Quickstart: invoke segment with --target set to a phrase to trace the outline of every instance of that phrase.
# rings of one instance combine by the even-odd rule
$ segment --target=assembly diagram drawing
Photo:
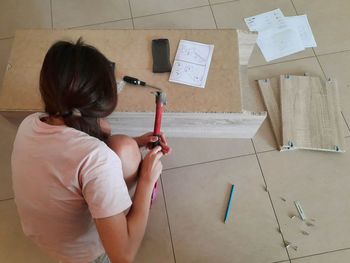
[[[214,46],[186,40],[181,40],[176,54],[169,81],[175,82],[188,85],[197,87],[204,88],[206,81],[213,52]]]

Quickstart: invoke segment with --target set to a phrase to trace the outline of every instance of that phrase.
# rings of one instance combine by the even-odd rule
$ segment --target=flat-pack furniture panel
[[[319,77],[301,76],[284,75],[280,76],[281,100],[282,126],[282,131],[283,147],[297,148],[318,150],[331,151],[344,151],[344,138],[341,126],[341,115],[339,100],[339,96],[337,86],[335,80],[329,80],[324,84]]]
[[[133,76],[150,84],[161,88],[167,93],[167,101],[162,128],[168,137],[229,138],[252,138],[259,128],[266,117],[266,112],[254,113],[242,108],[242,102],[241,90],[244,85],[248,85],[246,70],[248,61],[256,40],[256,34],[232,29],[226,30],[172,30],[23,30],[17,31],[0,94],[0,113],[8,119],[16,123],[32,112],[43,111],[39,90],[39,75],[44,56],[51,45],[59,40],[75,41],[81,37],[88,44],[95,46],[110,60],[116,63],[116,78],[120,80],[126,75]],[[170,43],[170,60],[173,62],[179,41],[182,39],[214,45],[214,51],[205,88],[201,89],[169,82],[169,73],[152,73],[152,56],[151,45],[152,39],[168,38]],[[119,95],[117,108],[109,118],[113,132],[135,135],[152,129],[154,118],[155,101],[150,89],[138,86],[126,85]]]
[[[173,112],[238,112],[242,111],[241,102],[241,95],[239,79],[239,58],[237,30],[232,30],[24,30],[17,31],[0,95],[0,110],[41,110],[42,108],[38,91],[39,73],[46,52],[53,43],[59,40],[75,41],[81,37],[87,43],[96,47],[105,54],[108,59],[116,63],[116,69],[117,79],[121,79],[125,75],[133,76],[155,86],[161,87],[167,94],[168,100],[166,111]],[[178,46],[179,40],[184,39],[214,45],[214,51],[205,88],[203,89],[169,82],[169,73],[152,73],[152,56],[151,45],[152,39],[168,38],[170,43],[170,60],[173,61]],[[151,89],[127,85],[120,94],[117,111],[136,112],[154,111],[154,99],[150,94]],[[17,96],[23,93],[27,96]]]
[[[278,146],[281,148],[282,144],[282,121],[281,116],[280,97],[279,78],[275,77],[275,78],[266,79],[262,80],[258,80],[259,87],[265,104],[274,134]]]

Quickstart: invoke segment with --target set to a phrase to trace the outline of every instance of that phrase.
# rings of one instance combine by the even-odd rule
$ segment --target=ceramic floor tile
[[[297,251],[289,247],[289,253],[291,258],[296,258],[350,247],[350,240],[348,234],[350,230],[349,220],[350,212],[350,204],[348,201],[350,197],[350,193],[347,188],[350,183],[349,173],[350,167],[349,159],[350,155],[349,149],[350,143],[350,137],[346,141],[346,153],[335,153],[310,151],[276,152],[277,151],[259,154],[260,162],[281,228],[285,240],[298,247]],[[306,215],[306,221],[302,221],[299,216],[294,204],[295,199],[299,201]],[[294,215],[297,216],[293,219],[289,218]]]
[[[52,0],[52,5],[53,27],[56,28],[65,28],[81,26],[94,24],[112,21],[116,20],[125,19],[131,18],[130,9],[129,5],[128,0],[103,0],[99,1],[89,0],[77,0],[73,1],[67,0]]]
[[[195,8],[184,10],[163,14],[149,16],[137,18],[134,18],[135,28],[177,28],[181,29],[185,28],[206,29],[215,29],[216,27],[214,19],[211,11],[209,6]]]
[[[29,263],[57,263],[57,261],[53,260],[48,257],[40,250],[23,234],[17,212],[13,199],[8,201],[0,201],[0,237],[0,262],[16,263],[20,263],[24,262]]]
[[[132,19],[124,19],[126,20],[122,20],[111,22],[104,23],[98,24],[88,25],[76,27],[72,28],[74,29],[133,29],[133,26]]]
[[[258,67],[249,68],[248,70],[249,86],[242,90],[243,98],[243,105],[244,109],[248,109],[254,111],[261,111],[265,109],[259,90],[258,86],[255,80],[276,76],[283,74],[302,74],[307,71],[311,75],[323,77],[323,72],[316,58],[306,58],[298,60],[290,61]],[[276,148],[277,147],[268,118],[267,118],[262,126],[254,138],[254,142],[257,152],[268,151]],[[344,122],[344,130],[346,131],[347,128]]]
[[[350,96],[350,76],[348,70],[350,66],[350,51],[347,52],[343,52],[334,54],[332,54],[322,56],[318,56],[321,65],[325,72],[327,77],[335,78],[337,80],[340,96],[341,106],[345,119],[350,126],[350,102],[349,104]]]
[[[159,180],[158,185],[158,195],[150,210],[150,214],[145,236],[142,243],[139,251],[136,258],[135,263],[163,263],[165,262],[170,263],[174,262],[174,260],[169,229],[166,213],[163,193],[162,190],[161,180]]]
[[[263,179],[255,155],[210,163],[164,171],[162,176],[176,260],[177,263],[188,262],[218,262],[222,263],[229,262],[243,263],[248,262],[253,263],[271,262],[288,259],[281,237],[277,230],[277,224],[267,192],[265,192]],[[223,220],[227,204],[231,183],[235,184],[236,190],[233,195],[229,220],[224,224]]]
[[[3,77],[4,76],[7,65],[8,59],[10,54],[11,46],[13,41],[12,37],[11,39],[8,39],[0,40],[0,89],[1,89]]]
[[[278,0],[274,1],[264,0],[246,0],[244,1],[237,1],[220,4],[212,6],[213,11],[217,24],[218,28],[237,28],[241,29],[248,30],[248,29],[244,21],[244,18],[275,9],[279,7],[286,16],[292,16],[296,14],[292,4],[289,0]],[[261,53],[259,49],[256,44],[251,57],[249,61],[249,66],[255,66],[262,65],[284,61],[309,57],[314,55],[312,49],[306,49],[305,51],[289,56],[267,63]]]
[[[0,138],[1,136],[0,145],[0,150],[1,148],[0,155],[0,200],[8,199],[13,197],[12,183],[11,176],[11,156],[13,144],[17,130],[17,127],[12,124],[0,115]]]
[[[292,0],[295,6],[298,14],[307,14],[309,22],[311,27],[318,47],[314,49],[317,54],[323,54],[346,50],[350,50],[350,28],[347,26],[350,22],[350,1],[346,0],[336,0],[332,1],[326,0]]]
[[[168,141],[169,144],[172,149],[172,153],[163,159],[163,163],[164,169],[166,169],[188,165],[222,159],[244,155],[255,153],[250,139],[199,139],[191,138],[193,139],[177,138],[169,138]]]
[[[294,263],[340,263],[344,263],[349,262],[350,258],[350,249],[346,249],[348,250],[344,250],[327,253],[299,259],[292,260],[291,262]]]
[[[207,0],[179,0],[175,1],[171,0],[161,0],[163,1],[155,0],[130,0],[132,12],[133,17],[137,17],[142,16],[162,13],[165,12],[173,11],[190,8],[203,6],[209,4]]]
[[[0,5],[0,38],[13,37],[16,29],[31,28],[51,28],[51,17],[50,0],[1,0]]]

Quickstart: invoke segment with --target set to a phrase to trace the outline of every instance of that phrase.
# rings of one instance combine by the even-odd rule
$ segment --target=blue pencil
[[[226,210],[224,221],[225,224],[227,220],[229,215],[231,203],[232,198],[234,190],[235,190],[234,188],[234,184],[232,184],[232,185],[229,198]]]

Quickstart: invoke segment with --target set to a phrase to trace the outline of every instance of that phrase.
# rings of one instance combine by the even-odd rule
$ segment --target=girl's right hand
[[[149,151],[144,158],[142,164],[140,172],[140,180],[143,180],[153,185],[156,183],[162,171],[162,165],[161,160],[160,160],[163,155],[161,146],[156,146],[156,147]]]

